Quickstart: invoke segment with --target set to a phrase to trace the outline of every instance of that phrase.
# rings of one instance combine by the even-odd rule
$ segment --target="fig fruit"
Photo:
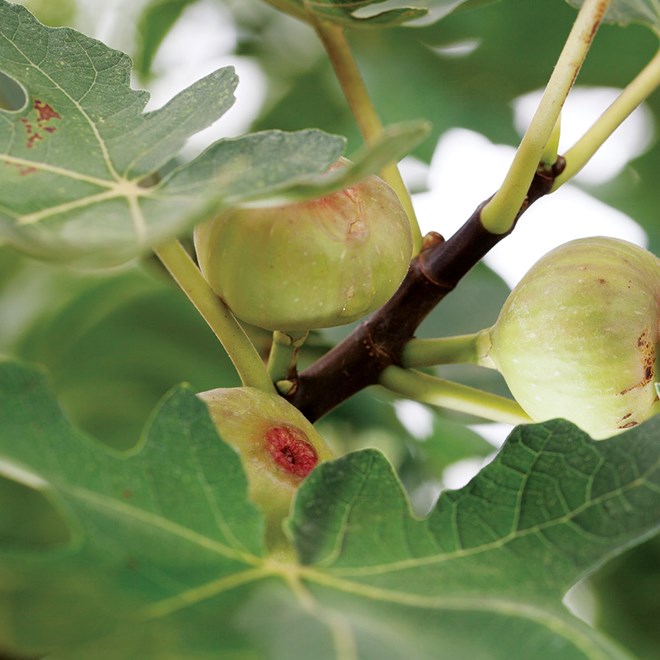
[[[282,534],[281,523],[288,514],[292,498],[301,482],[319,462],[333,458],[332,452],[310,422],[294,407],[278,395],[265,393],[250,387],[215,389],[200,393],[198,397],[206,403],[213,421],[222,439],[236,449],[241,457],[248,481],[248,494],[251,500],[260,507],[265,516],[267,544],[272,548],[280,543]]]
[[[412,254],[412,241],[409,221],[394,191],[378,176],[369,176],[352,186],[314,200],[280,206],[241,208],[228,211],[195,228],[194,238],[198,261],[203,275],[215,293],[224,300],[238,318],[247,323],[271,330],[302,331],[346,324],[364,316],[378,308],[390,298],[405,276]],[[345,160],[335,166],[344,166]]]
[[[642,248],[618,239],[595,237],[569,242],[548,253],[535,264],[510,294],[495,324],[489,331],[491,345],[485,363],[498,368],[516,400],[536,422],[559,416],[572,421],[595,438],[602,439],[640,423],[652,415],[658,396],[655,386],[656,352],[660,336],[660,260]]]

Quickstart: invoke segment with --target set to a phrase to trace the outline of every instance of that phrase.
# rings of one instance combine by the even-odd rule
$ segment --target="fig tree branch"
[[[286,398],[313,422],[356,393],[369,386],[378,384],[385,369],[392,365],[404,366],[403,355],[405,346],[413,337],[419,325],[434,308],[485,255],[510,232],[499,234],[489,232],[480,221],[483,202],[460,229],[446,241],[438,234],[432,233],[425,238],[422,250],[412,261],[407,275],[394,296],[372,316],[363,322],[346,338],[296,377]],[[563,168],[564,161],[560,158],[550,172],[539,171],[534,177],[524,200],[516,216],[515,222],[530,205],[551,190],[555,179]]]

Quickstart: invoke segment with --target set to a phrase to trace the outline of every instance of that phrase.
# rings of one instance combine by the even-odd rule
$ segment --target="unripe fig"
[[[215,389],[200,393],[198,397],[206,403],[214,423],[222,439],[235,448],[241,457],[248,481],[248,494],[251,500],[260,507],[265,516],[267,542],[272,546],[278,543],[282,534],[281,522],[288,514],[292,498],[301,482],[319,462],[333,458],[332,452],[310,422],[294,407],[278,395],[265,393],[252,387]]]
[[[597,439],[608,437],[640,423],[653,414],[652,408],[658,399],[655,387],[656,351],[660,336],[660,260],[640,247],[614,238],[595,237],[572,241],[553,250],[535,264],[510,294],[495,325],[489,330],[491,345],[487,360],[501,372],[516,400],[536,422],[558,417],[570,420]]]
[[[250,324],[271,330],[300,331],[346,324],[366,315],[379,307],[389,299],[405,276],[412,254],[412,239],[408,218],[393,190],[377,176],[369,176],[350,187],[314,200],[280,206],[236,209],[228,211],[195,229],[194,240],[200,269],[215,293],[224,300],[238,318]]]

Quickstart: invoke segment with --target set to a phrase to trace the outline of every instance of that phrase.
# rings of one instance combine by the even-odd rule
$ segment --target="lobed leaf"
[[[148,93],[129,89],[130,61],[127,56],[68,28],[49,29],[36,21],[24,8],[0,0],[0,88],[7,98],[0,112],[0,239],[35,257],[100,266],[120,264],[149,248],[173,238],[229,206],[278,194],[320,175],[341,155],[346,140],[313,129],[288,133],[269,131],[217,142],[193,161],[172,169],[179,150],[189,136],[215,122],[233,103],[237,78],[231,66],[213,72],[183,91],[158,111],[144,113]],[[374,171],[413,148],[427,132],[418,125],[395,129],[391,144],[387,135],[369,154],[369,166]],[[347,168],[341,177],[333,177],[331,187],[341,187],[365,172]],[[304,187],[308,198],[329,189],[326,180]],[[172,171],[161,179],[162,168]]]
[[[212,658],[221,657],[424,659],[468,657],[538,657],[561,660],[629,657],[624,651],[564,609],[560,599],[569,585],[612,555],[650,535],[658,527],[660,496],[658,480],[660,417],[609,441],[594,442],[566,421],[517,428],[495,460],[464,489],[444,493],[427,519],[415,518],[392,468],[378,451],[365,450],[322,465],[307,478],[298,495],[288,527],[301,559],[263,556],[260,515],[246,499],[246,483],[235,452],[219,440],[204,407],[188,388],[177,388],[165,398],[152,417],[139,445],[127,454],[110,450],[73,429],[57,406],[40,372],[13,362],[0,365],[0,470],[4,476],[46,496],[56,514],[69,523],[70,543],[28,544],[33,536],[12,530],[13,516],[0,516],[0,648],[25,654],[47,654],[54,658]],[[32,522],[39,525],[45,515],[20,489],[0,488],[3,505],[41,511]]]

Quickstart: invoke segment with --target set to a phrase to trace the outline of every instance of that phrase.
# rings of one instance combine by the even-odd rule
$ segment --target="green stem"
[[[310,21],[314,27],[325,49],[341,88],[366,144],[374,144],[383,133],[383,126],[372,102],[342,27],[320,20],[310,11]],[[381,176],[396,193],[409,218],[413,239],[413,255],[417,254],[421,248],[422,237],[410,195],[404,183],[396,164],[392,163],[383,169]]]
[[[298,333],[274,331],[273,338],[267,368],[271,381],[276,383],[280,381],[289,379],[295,375],[297,360],[300,349],[304,343],[309,333],[307,331]]]
[[[510,230],[524,202],[531,182],[538,168],[545,148],[552,135],[565,100],[576,78],[611,0],[585,0],[580,10],[552,73],[536,112],[522,140],[512,163],[500,188],[481,211],[481,220],[484,227],[493,234],[504,234]]]
[[[653,92],[660,86],[660,50],[654,57],[603,113],[575,145],[564,154],[566,166],[563,172],[555,179],[553,191],[576,175],[610,136],[631,113]]]
[[[483,330],[475,333],[457,336],[432,339],[411,339],[403,349],[401,364],[405,368],[431,366],[445,364],[481,364],[482,357],[489,351],[490,341],[488,331]]]
[[[542,153],[540,160],[540,167],[546,172],[551,171],[557,162],[559,156],[558,152],[561,130],[561,114],[557,119],[557,120],[547,143]]]
[[[530,423],[531,419],[514,400],[503,397],[474,388],[435,377],[417,371],[391,366],[382,371],[379,383],[391,391],[398,394],[417,401],[474,415],[498,422],[502,422],[516,425]]]
[[[257,351],[243,329],[224,302],[216,296],[189,255],[179,241],[175,240],[154,249],[155,253],[216,335],[227,352],[235,367],[244,386],[251,386],[270,393],[275,392],[275,388]]]

